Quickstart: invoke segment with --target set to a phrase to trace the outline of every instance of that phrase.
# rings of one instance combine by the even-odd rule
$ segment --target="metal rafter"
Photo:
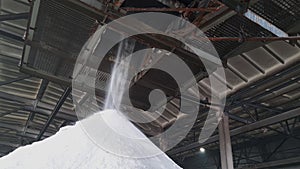
[[[16,41],[23,42],[24,42],[24,41],[23,37],[17,35],[6,31],[0,30],[0,36],[2,36]]]
[[[29,15],[29,13],[20,13],[16,14],[10,14],[0,15],[0,22],[2,21],[15,20],[24,19],[28,19]]]
[[[300,159],[300,157],[295,157],[293,158],[283,159],[272,161],[261,163],[253,165],[245,166],[244,166],[239,169],[259,169],[266,168],[275,167],[291,164],[299,163]]]
[[[241,127],[231,130],[230,133],[231,136],[234,136],[251,131],[264,127],[281,122],[282,121],[287,120],[300,116],[300,109],[299,107],[292,110],[282,113],[278,115],[267,118]],[[168,155],[173,155],[186,151],[196,148],[218,141],[220,136],[216,135],[208,139],[206,142],[202,143],[197,142],[186,146],[182,147],[169,151]]]
[[[37,140],[40,140],[55,117],[56,115],[59,111],[65,101],[71,92],[72,91],[71,87],[67,87],[66,89],[60,98],[55,107],[53,111],[49,117],[43,128],[37,138]]]
[[[137,8],[127,7],[122,9],[126,10],[128,12],[133,12],[131,11],[136,12],[214,12],[220,10],[217,8]]]
[[[32,76],[28,75],[23,75],[25,76],[22,76],[12,79],[6,81],[0,82],[0,86],[6,85],[16,82],[26,79],[30,78]]]

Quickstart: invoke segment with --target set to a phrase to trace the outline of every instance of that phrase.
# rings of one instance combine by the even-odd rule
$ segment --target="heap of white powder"
[[[175,164],[167,155],[162,152],[156,156],[141,158],[137,158],[123,157],[110,152],[96,145],[87,134],[82,124],[76,122],[76,125],[62,128],[58,133],[51,137],[44,140],[18,149],[6,156],[0,159],[0,168],[3,169],[179,169],[180,167]],[[108,110],[98,113],[82,121],[87,124],[91,124],[100,135],[107,138],[108,144],[119,149],[120,153],[123,153],[120,151],[133,151],[130,153],[138,155],[142,153],[147,153],[146,150],[140,150],[136,147],[135,143],[131,144],[125,140],[117,140],[115,141],[110,138],[110,133],[106,131],[105,127],[101,128],[104,125],[98,120],[100,116],[106,116],[106,121],[114,125],[112,126],[115,130],[120,130],[117,132],[129,134],[131,138],[134,134],[138,137],[145,137],[132,123],[127,120],[121,119],[118,113],[113,110]],[[148,149],[158,151],[154,144]]]

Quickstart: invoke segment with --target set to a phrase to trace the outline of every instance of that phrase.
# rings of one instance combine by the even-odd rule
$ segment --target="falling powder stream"
[[[120,42],[117,53],[114,66],[112,70],[110,83],[108,87],[107,97],[106,98],[105,102],[104,109],[115,109],[119,110],[120,104],[121,106],[122,97],[124,93],[127,80],[127,76],[129,67],[129,61],[124,59],[127,57],[131,57],[127,55],[130,55],[132,53],[135,45],[135,43],[133,43],[133,40],[129,40],[127,39],[121,42]]]
[[[155,156],[144,158],[134,158],[118,156],[117,154],[109,152],[95,144],[88,136],[80,123],[76,123],[76,125],[62,128],[58,133],[51,137],[39,142],[36,142],[31,145],[19,148],[10,154],[0,159],[0,168],[3,169],[179,169],[180,167],[175,164],[167,155],[162,152]],[[142,153],[147,153],[147,150],[160,150],[153,144],[146,144],[151,146],[146,149],[139,149],[136,144],[125,140],[114,139],[110,132],[107,131],[104,124],[99,122],[99,117],[104,118],[118,133],[124,133],[129,136],[147,139],[145,135],[140,131],[129,121],[116,110],[111,110],[119,107],[121,103],[124,86],[127,72],[128,64],[122,61],[123,54],[127,53],[123,51],[124,45],[128,50],[127,41],[121,43],[118,52],[118,56],[113,71],[112,75],[105,107],[107,109],[83,120],[81,122],[89,125],[97,129],[97,131],[101,136],[107,145],[111,148],[119,149],[121,151],[127,151],[136,156]]]

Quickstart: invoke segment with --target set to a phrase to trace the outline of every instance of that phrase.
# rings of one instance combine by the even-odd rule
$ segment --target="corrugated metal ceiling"
[[[0,36],[0,138],[0,156],[4,155],[13,150],[17,147],[34,141],[39,133],[64,90],[64,86],[59,85],[51,82],[45,82],[41,79],[29,76],[20,72],[18,66],[21,60],[23,47],[23,43],[6,36]],[[225,69],[226,77],[226,81],[219,76],[218,71],[211,75],[219,78],[220,83],[224,83],[228,86],[227,93],[232,97],[242,89],[251,88],[249,92],[241,95],[240,99],[246,99],[254,97],[262,93],[266,93],[262,97],[254,101],[260,102],[261,106],[272,107],[275,109],[284,110],[294,106],[300,101],[299,90],[300,86],[299,73],[299,69],[275,80],[264,84],[260,86],[254,86],[257,81],[268,78],[277,74],[293,66],[299,67],[300,55],[300,49],[291,45],[284,41],[278,41],[263,45],[251,51],[239,54],[228,59],[227,68]],[[271,15],[272,11],[262,10],[262,5],[266,5],[261,2],[250,9],[256,12],[272,23],[284,30],[288,31],[293,24],[299,20],[297,8],[290,8],[292,2],[297,5],[297,2],[291,1],[278,2],[270,1],[277,10],[283,11],[282,13],[278,12],[278,16]],[[214,36],[238,36],[239,27],[248,24],[249,28],[256,28],[249,30],[252,36],[259,36],[263,31],[263,37],[272,35],[267,31],[243,17],[235,15],[224,22],[208,30],[206,34]],[[53,17],[62,18],[61,26],[56,29],[48,28],[39,29],[41,38],[49,38],[53,40],[52,46],[59,49],[61,47],[55,45],[61,41],[81,41],[82,37],[87,38],[90,34],[90,30],[85,28],[77,28],[86,34],[79,36],[72,35],[74,26],[69,25],[67,21],[55,11],[52,11]],[[52,135],[61,127],[77,120],[71,98],[68,98],[55,119],[51,124],[44,136],[47,137]],[[1,14],[29,12],[30,8],[28,2],[24,0],[1,0]],[[46,70],[63,77],[69,77],[72,70],[72,65],[58,66],[53,66],[51,56],[48,63],[43,60],[32,62],[32,66]],[[0,23],[0,30],[8,32],[16,36],[23,37],[26,30],[27,20],[17,20],[15,21],[5,21]],[[163,127],[167,126],[175,120],[179,105],[178,99],[174,99],[167,106],[167,113],[154,122]],[[222,57],[240,45],[239,43],[218,42],[214,44]],[[199,82],[197,85],[202,92],[203,98],[209,98],[209,83],[207,77]],[[233,109],[231,113],[246,119],[251,119],[251,116],[240,107]],[[67,9],[71,11],[68,18],[74,19],[78,22],[92,26],[95,23],[93,19],[88,20],[77,18],[72,18],[72,9]],[[199,114],[199,119],[194,130],[201,128],[203,122],[206,114]],[[82,43],[77,44],[71,43],[76,46],[69,46],[73,53],[78,53],[81,48]],[[273,115],[271,113],[260,109],[261,118],[266,118]],[[275,86],[282,85],[290,81],[293,81],[284,87],[268,92]],[[231,120],[231,128],[239,127],[241,124]],[[255,131],[248,134],[266,134],[259,131]],[[282,16],[289,16],[290,20],[283,21]],[[187,144],[190,140],[187,138],[180,146]],[[65,31],[70,33],[62,35],[60,34]],[[275,124],[274,129],[281,127]],[[43,93],[41,99],[38,95]],[[143,130],[147,130],[145,126],[139,126],[146,129]],[[44,87],[46,91],[41,91]],[[251,113],[255,112],[254,108]],[[242,25],[234,25],[243,23]],[[43,88],[43,83],[46,84]]]

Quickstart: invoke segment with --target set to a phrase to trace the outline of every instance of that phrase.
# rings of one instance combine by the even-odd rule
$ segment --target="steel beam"
[[[267,94],[272,94],[274,92],[283,88],[291,85],[295,83],[299,83],[297,82],[300,81],[300,77],[296,77],[298,78],[295,78],[284,83],[279,85],[279,86],[274,87],[266,91],[264,91],[264,92],[254,96],[255,97],[251,97],[251,98],[246,100],[246,102],[250,102],[256,100],[257,100],[262,97],[266,95]]]
[[[282,146],[288,139],[288,137],[284,138],[274,150],[270,153],[266,159],[264,159],[264,162],[269,160],[278,150],[281,146],[282,148]]]
[[[17,20],[22,19],[28,19],[29,15],[29,13],[20,13],[18,14],[10,14],[0,15],[0,21]]]
[[[38,102],[42,99],[47,87],[49,83],[49,81],[45,79],[43,79],[40,86],[36,99],[37,103]]]
[[[22,97],[10,94],[3,92],[0,91],[0,98],[8,100],[17,102],[22,103],[28,105],[33,105],[34,101],[34,100],[29,99]]]
[[[236,14],[236,12],[229,9],[228,7],[224,6],[224,7],[220,9],[220,10],[216,12],[210,13],[204,16],[199,24],[200,24],[200,26],[199,28],[204,32],[205,32],[217,25],[218,25],[223,22],[230,18]]]
[[[299,61],[293,64],[293,65],[282,71],[278,72],[260,80],[259,80],[253,84],[248,86],[243,89],[242,89],[237,92],[231,94],[228,100],[233,100],[238,98],[243,95],[248,93],[252,90],[260,86],[268,83],[272,81],[276,80],[280,78],[283,78],[287,76],[292,73],[296,72],[300,70]]]
[[[128,7],[124,7],[126,8],[121,8],[127,11],[128,12],[182,12],[180,11],[189,12],[213,12],[218,11],[218,8],[138,8]]]
[[[273,161],[262,163],[257,164],[250,166],[244,166],[240,169],[257,169],[268,168],[281,166],[285,165],[289,165],[298,163],[299,165],[300,161],[300,157],[296,157],[292,158],[284,159]]]
[[[245,119],[235,115],[228,113],[229,118],[238,122],[245,124],[250,124],[258,120],[251,120]],[[266,127],[267,129],[277,132],[277,133],[286,137],[294,138],[295,139],[300,140],[300,138],[294,135],[285,133],[285,132],[280,131],[271,127]]]
[[[265,119],[246,125],[243,126],[236,129],[231,130],[230,133],[231,137],[234,136],[251,131],[274,124],[300,116],[300,107],[293,109],[275,116]],[[219,137],[220,136],[216,135],[208,139],[206,142],[202,143],[196,142],[189,145],[172,150],[167,153],[170,155],[174,155],[183,152],[193,149],[201,147],[206,145],[212,143],[219,141]]]
[[[33,108],[30,112],[30,113],[27,120],[24,131],[24,135],[25,134],[30,121],[32,121],[34,118],[36,112],[36,108],[38,104],[38,103],[42,98],[44,94],[49,83],[49,81],[44,79],[43,79],[39,88],[38,95],[37,93],[35,104],[34,102]]]
[[[35,108],[32,106],[25,106],[23,109],[27,111],[34,112],[32,113],[37,113],[42,115],[49,116],[51,113],[52,112],[43,108]],[[59,112],[56,117],[59,119],[61,119],[71,121],[76,121],[78,120],[75,113],[72,114],[74,114],[73,116],[62,111],[59,111]]]
[[[238,122],[244,123],[245,124],[249,124],[254,122],[251,120],[245,119],[230,113],[227,113],[230,119],[234,120]]]
[[[251,106],[249,107],[257,108],[265,110],[276,113],[281,113],[281,110],[275,108],[271,108],[267,106],[265,106],[261,104],[246,103],[246,105]]]
[[[229,118],[227,115],[223,114],[223,117],[219,124],[219,128],[218,126],[219,132],[219,139],[220,151],[221,163],[222,169],[233,169],[233,159],[231,142],[229,124]]]
[[[208,37],[207,39],[213,42],[231,41],[235,41],[238,42],[242,40],[245,42],[265,42],[278,41],[295,40],[300,40],[300,36],[290,36],[288,37],[248,37],[243,39],[240,37]],[[204,37],[203,40],[205,40]]]
[[[177,8],[178,6],[181,7],[185,7],[186,5],[182,3],[177,0],[156,0],[159,2],[171,8]]]
[[[24,127],[22,126],[17,125],[7,124],[6,123],[2,121],[1,123],[0,121],[0,128],[8,129],[8,130],[12,131],[16,131],[18,133],[22,133],[24,129]],[[39,134],[39,131],[34,129],[28,129],[28,133],[25,136],[21,135],[19,136],[24,137],[25,137],[29,136],[29,137],[34,138],[28,135],[30,135],[30,133],[36,136],[37,135]],[[48,136],[52,135],[52,133],[48,133],[48,132],[44,135]]]
[[[13,101],[24,104],[26,105],[23,108],[24,110],[29,111],[33,111],[33,112],[45,115],[50,115],[51,113],[52,112],[48,111],[53,109],[53,106],[49,104],[41,102],[37,104],[37,108],[34,108],[35,100],[29,99],[14,95],[3,92],[0,91],[0,98],[8,100]],[[58,112],[61,113],[57,116],[60,118],[65,119],[72,121],[77,121],[76,115],[74,112],[67,109],[63,109],[62,107],[61,111]]]
[[[0,82],[0,86],[6,85],[16,82],[26,79],[32,77],[28,75],[24,75],[26,76],[23,76],[12,79],[2,82]]]
[[[51,123],[59,111],[65,101],[70,93],[71,93],[72,90],[71,87],[67,87],[67,89],[66,89],[61,97],[57,103],[53,111],[49,117],[47,121],[41,131],[37,138],[37,142],[38,141],[42,138],[43,134],[44,134]]]
[[[12,33],[1,30],[0,31],[0,36],[3,36],[7,38],[15,40],[20,42],[24,42],[24,41],[23,37],[13,34]]]

